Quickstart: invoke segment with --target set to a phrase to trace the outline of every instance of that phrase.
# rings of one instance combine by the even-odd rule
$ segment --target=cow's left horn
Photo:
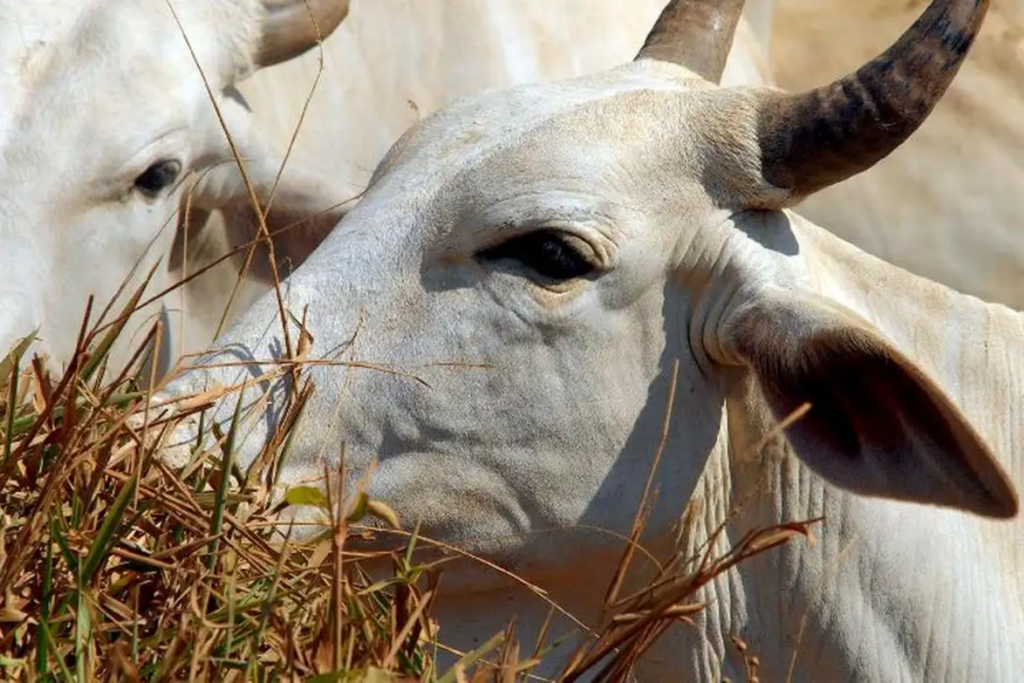
[[[319,39],[327,39],[347,15],[349,7],[349,0],[263,0],[266,13],[262,31],[262,38],[256,62],[258,67],[266,67],[295,58],[315,46]]]
[[[664,9],[635,59],[651,59],[679,64],[696,73],[706,80],[716,83],[720,81],[744,4],[744,0],[672,0]]]
[[[862,172],[890,154],[923,123],[948,88],[978,34],[990,0],[933,0],[927,10],[889,49],[854,72],[829,85],[801,94],[768,93],[759,103],[758,136],[763,177],[774,186],[790,191],[789,203]]]

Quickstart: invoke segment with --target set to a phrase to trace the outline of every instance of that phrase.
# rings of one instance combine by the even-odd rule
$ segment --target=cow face
[[[0,349],[6,350],[15,340],[37,328],[45,349],[59,362],[67,361],[90,294],[101,310],[124,285],[130,293],[167,250],[174,233],[175,217],[186,179],[234,159],[220,120],[236,135],[236,149],[258,168],[267,155],[246,130],[248,112],[231,91],[232,84],[258,66],[288,57],[316,43],[297,31],[297,4],[275,3],[272,12],[256,1],[176,2],[118,0],[48,8],[27,7],[24,3],[0,3],[4,103],[0,105],[0,237],[4,262],[0,272]],[[153,307],[141,312],[122,341],[127,345],[136,326],[153,315]],[[341,18],[322,26],[329,33]],[[256,168],[257,179],[269,174]],[[159,280],[150,293],[163,289]]]
[[[577,529],[628,530],[667,422],[665,451],[648,532],[668,538],[708,462],[750,445],[806,402],[812,411],[787,434],[794,454],[832,483],[862,494],[952,506],[995,517],[1014,516],[1018,507],[1013,487],[971,425],[928,376],[866,320],[826,295],[817,228],[800,222],[784,208],[801,197],[871,165],[901,142],[930,108],[924,101],[887,103],[907,114],[874,127],[873,113],[841,101],[844,83],[807,96],[787,96],[773,90],[716,87],[729,41],[708,41],[717,52],[694,58],[684,40],[680,65],[657,28],[638,61],[595,77],[481,94],[440,111],[406,134],[381,163],[363,200],[289,281],[287,305],[313,332],[307,372],[317,385],[281,470],[285,486],[316,478],[344,452],[353,477],[378,457],[369,492],[393,505],[410,526],[420,522],[422,533],[482,554],[515,560],[517,570],[571,563],[619,543]],[[268,295],[244,315],[197,368],[168,388],[172,395],[247,382],[247,438],[239,442],[239,462],[250,465],[274,431],[293,377],[273,370],[285,353],[277,299]],[[702,3],[671,3],[659,27],[688,27],[686,9]],[[941,14],[911,31],[967,31]],[[907,96],[936,98],[941,89],[938,76]],[[863,138],[814,136],[838,124]],[[856,74],[859,84],[894,72],[889,67]],[[230,420],[237,401],[232,396],[219,407],[218,420]],[[193,423],[175,436],[182,449],[194,441]],[[957,20],[976,27],[980,19],[961,7]],[[729,28],[729,21],[710,13],[712,26]]]

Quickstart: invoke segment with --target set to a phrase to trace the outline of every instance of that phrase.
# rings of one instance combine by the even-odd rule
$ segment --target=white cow
[[[353,198],[365,188],[372,171],[394,141],[417,120],[461,97],[489,88],[555,80],[598,72],[629,59],[643,42],[649,28],[665,5],[665,0],[445,0],[412,2],[405,0],[356,2],[345,22],[319,50],[262,71],[238,86],[253,110],[251,126],[270,147],[284,152],[298,129],[290,161],[327,174]],[[241,259],[237,258],[195,278],[172,300],[174,308],[187,311],[181,330],[185,351],[205,349],[218,325],[234,286]],[[201,213],[188,222],[189,254],[185,256],[185,230],[181,230],[172,268],[177,280],[196,272],[252,237],[253,217],[229,212],[226,231],[217,214],[211,222]],[[774,0],[752,0],[746,8],[722,81],[735,85],[767,82],[770,78],[765,58]],[[233,303],[232,313],[240,312],[270,287],[265,273],[247,281]],[[310,252],[311,247],[291,232],[282,242],[300,255]],[[298,258],[281,267],[283,271],[296,266]]]
[[[232,86],[256,69],[291,59],[317,44],[317,29],[328,36],[347,13],[346,0],[304,0],[111,0],[80,2],[0,1],[0,349],[4,354],[17,340],[37,329],[40,347],[58,365],[69,362],[90,293],[96,297],[93,323],[133,269],[126,290],[132,292],[152,265],[168,253],[174,233],[174,216],[189,174],[212,170],[196,200],[197,207],[222,207],[218,194],[240,183],[231,163],[233,159],[212,100],[237,134],[238,152],[247,160],[253,184],[266,194],[279,163],[246,129],[247,114]],[[292,215],[331,205],[308,203],[333,195],[329,182],[298,167],[285,177],[274,206]],[[159,302],[135,315],[112,357],[114,368],[125,362],[128,347],[137,344],[159,310]],[[148,294],[157,294],[170,283],[161,268]],[[129,297],[123,295],[105,320],[114,319]],[[340,211],[321,221],[325,229],[334,226]]]
[[[707,588],[697,626],[674,625],[636,668],[644,681],[742,679],[728,636],[741,635],[760,658],[763,681],[1005,681],[1024,671],[1024,547],[1017,491],[1024,482],[1024,426],[1018,404],[1024,385],[1024,320],[1019,313],[959,293],[873,258],[788,209],[802,198],[865,170],[894,150],[923,122],[959,68],[988,8],[985,0],[936,0],[893,47],[849,76],[799,96],[761,87],[717,86],[742,0],[676,0],[667,8],[635,61],[586,78],[481,93],[448,106],[407,131],[382,161],[366,195],[288,281],[289,308],[310,321],[309,359],[365,362],[305,367],[317,385],[280,471],[284,485],[315,477],[344,450],[354,477],[379,455],[369,494],[391,503],[407,526],[512,568],[590,626],[599,622],[605,589],[623,546],[619,535],[629,531],[659,439],[674,361],[679,361],[675,405],[643,543],[662,558],[680,541],[692,553],[726,520],[723,546],[753,528],[825,515],[816,544],[797,543],[741,566]],[[168,386],[172,396],[259,377],[245,395],[255,417],[236,454],[243,468],[251,464],[276,424],[293,375],[273,373],[283,345],[276,300],[268,294],[242,315],[199,366]],[[517,617],[518,637],[529,646],[547,615],[548,604],[503,576],[466,561],[449,565],[437,607],[445,642],[467,650]],[[807,401],[811,410],[780,437],[767,438],[775,424]],[[218,420],[230,419],[234,397],[217,406]],[[650,563],[637,563],[633,584],[650,576]],[[191,438],[191,421],[176,436]]]

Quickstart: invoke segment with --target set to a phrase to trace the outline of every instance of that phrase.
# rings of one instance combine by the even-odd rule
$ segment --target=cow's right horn
[[[259,67],[266,67],[295,58],[315,46],[319,39],[323,40],[330,36],[348,14],[349,0],[262,0],[267,15],[264,21],[260,49],[255,63]]]
[[[934,0],[920,18],[889,49],[854,72],[829,85],[802,94],[767,93],[759,103],[758,134],[763,178],[773,185],[790,191],[790,203],[866,170],[895,150],[923,123],[947,89],[976,38],[989,5],[989,0]]]

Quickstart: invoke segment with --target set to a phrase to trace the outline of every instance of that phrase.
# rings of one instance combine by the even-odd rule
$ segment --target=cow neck
[[[706,613],[689,656],[694,672],[730,671],[737,665],[729,634],[751,635],[751,650],[760,657],[763,680],[851,680],[911,680],[999,680],[1024,663],[1024,655],[1008,635],[1024,630],[1024,611],[1018,598],[1024,591],[1024,521],[999,522],[940,508],[854,496],[829,485],[802,464],[783,439],[774,439],[755,454],[748,446],[775,423],[750,376],[738,379],[727,403],[730,443],[725,469],[712,458],[703,478],[716,483],[687,544],[695,546],[728,517],[722,548],[734,543],[748,530],[788,521],[825,517],[814,530],[815,542],[796,540],[714,583],[702,598],[721,606]],[[876,259],[797,216],[790,216],[791,228],[807,264],[811,281],[819,292],[858,312],[937,382],[971,421],[1018,487],[1024,491],[1024,428],[1018,406],[1024,393],[1024,321],[1019,313],[954,291]],[[977,648],[993,656],[966,659],[956,654]]]

